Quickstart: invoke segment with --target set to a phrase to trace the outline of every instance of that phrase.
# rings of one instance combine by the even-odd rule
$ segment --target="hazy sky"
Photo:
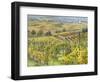
[[[72,16],[56,16],[42,15],[28,15],[28,20],[52,20],[58,22],[76,22],[83,21],[87,22],[88,21],[88,17],[84,17]]]

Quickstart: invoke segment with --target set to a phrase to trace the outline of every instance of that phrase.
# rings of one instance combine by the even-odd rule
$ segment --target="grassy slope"
[[[65,29],[68,30],[72,30],[79,29],[79,30],[83,28],[86,28],[87,24],[86,26],[86,23],[78,23],[80,24],[76,23],[78,24],[74,23],[65,23],[60,25],[59,23],[54,22],[42,21],[40,22],[36,21],[32,21],[34,22],[30,22],[29,25],[28,30],[30,31],[35,30],[36,31],[40,30],[45,31],[52,31]]]

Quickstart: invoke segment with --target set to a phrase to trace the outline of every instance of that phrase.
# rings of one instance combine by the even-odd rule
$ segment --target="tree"
[[[34,36],[36,34],[35,30],[32,30],[31,34]]]
[[[66,29],[65,28],[61,31],[66,32]]]
[[[50,31],[49,31],[44,34],[47,36],[48,36],[52,35]]]
[[[86,28],[84,28],[83,27],[82,32],[87,32],[89,30]]]
[[[43,31],[41,30],[39,30],[37,34],[37,36],[42,36],[43,35]]]

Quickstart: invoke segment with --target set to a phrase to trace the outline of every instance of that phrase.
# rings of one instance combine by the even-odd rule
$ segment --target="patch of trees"
[[[83,32],[88,32],[88,29],[87,28],[83,28],[82,31]]]
[[[51,36],[53,34],[49,31],[48,31],[44,34],[47,36]]]
[[[44,33],[42,30],[37,31],[37,32],[34,30],[30,31],[32,32],[28,31],[28,36],[34,37],[43,36],[51,36],[52,35],[51,31],[48,31]]]

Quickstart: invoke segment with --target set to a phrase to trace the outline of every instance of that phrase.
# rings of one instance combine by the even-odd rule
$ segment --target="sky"
[[[72,22],[70,23],[76,22],[76,23],[80,21],[83,21],[88,22],[88,17],[84,17],[72,16],[58,16],[44,15],[28,15],[28,20],[49,20],[63,23],[67,22],[65,23],[69,23]]]

